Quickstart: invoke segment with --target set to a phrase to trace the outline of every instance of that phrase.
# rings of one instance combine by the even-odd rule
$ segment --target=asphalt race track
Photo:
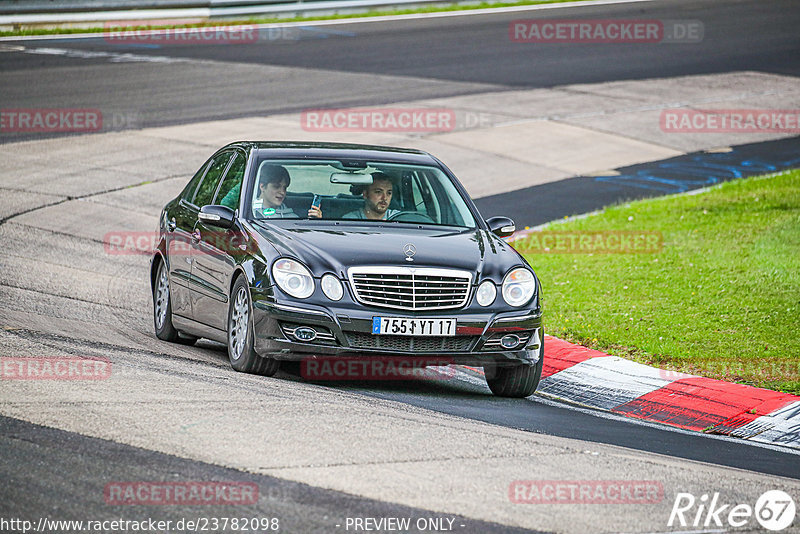
[[[526,12],[306,26],[291,31],[291,39],[261,40],[253,44],[192,46],[117,44],[98,37],[0,42],[0,108],[95,108],[133,120],[96,136],[61,133],[0,132],[0,246],[0,356],[90,356],[112,361],[112,377],[103,381],[1,381],[0,394],[0,531],[7,518],[69,520],[211,518],[215,517],[280,518],[280,532],[388,532],[393,528],[356,528],[347,518],[443,519],[408,531],[505,532],[709,532],[715,524],[667,526],[677,493],[718,494],[726,504],[753,503],[767,490],[780,489],[800,498],[800,454],[791,450],[681,431],[559,403],[537,396],[519,400],[493,398],[481,377],[467,370],[419,381],[310,383],[287,371],[268,379],[232,371],[223,346],[203,340],[193,347],[163,343],[153,335],[147,256],[105,254],[102,236],[119,226],[154,228],[161,206],[176,193],[217,144],[199,141],[210,122],[299,112],[311,108],[389,105],[402,102],[561,86],[748,71],[800,77],[800,7],[792,0],[680,1],[622,3],[536,12],[538,18],[695,20],[704,23],[702,43],[644,46],[634,44],[521,46],[508,40],[509,21],[535,16]],[[509,213],[522,225],[533,225],[626,199],[674,192],[578,175],[477,199],[482,214]],[[256,484],[260,498],[254,503],[235,506],[125,506],[110,504],[104,493],[110,484],[129,481],[231,481]],[[517,504],[509,496],[517,480],[651,481],[661,485],[664,497],[644,504]],[[794,137],[737,144],[728,156],[699,153],[617,167],[618,176],[644,177],[696,158],[762,158],[779,168],[796,167],[800,142]],[[183,147],[158,129],[180,126],[187,135]],[[743,531],[761,531],[754,519]],[[522,208],[537,203],[543,208],[533,212]]]
[[[669,1],[538,11],[537,16],[554,19],[567,17],[700,20],[704,27],[704,39],[701,43],[642,46],[636,44],[523,46],[508,40],[508,22],[529,17],[525,12],[477,16],[310,27],[291,33],[291,38],[260,41],[252,44],[189,46],[105,42],[104,38],[27,41],[25,47],[115,54],[119,57],[80,55],[68,57],[51,52],[28,54],[0,53],[3,74],[0,84],[4,105],[23,108],[43,105],[94,108],[139,114],[139,128],[316,108],[375,105],[440,96],[478,93],[492,89],[545,88],[561,85],[751,70],[800,76],[799,37],[800,12],[792,0],[713,2]],[[170,60],[156,64],[118,56],[123,54]]]

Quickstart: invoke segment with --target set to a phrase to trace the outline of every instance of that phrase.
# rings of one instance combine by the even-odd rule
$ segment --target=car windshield
[[[440,169],[430,166],[373,162],[347,162],[347,166],[340,161],[330,160],[312,160],[260,159],[253,169],[254,177],[248,198],[247,212],[252,219],[308,219],[311,206],[316,197],[319,204],[322,219],[368,223],[388,222],[454,226],[472,228],[476,227],[475,219],[466,202],[447,175]]]

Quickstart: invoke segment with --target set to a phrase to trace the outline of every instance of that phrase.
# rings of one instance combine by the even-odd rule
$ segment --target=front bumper
[[[336,356],[349,357],[366,357],[373,356],[428,360],[435,356],[448,363],[473,366],[526,364],[532,365],[538,362],[542,345],[541,309],[524,309],[502,312],[462,310],[448,310],[421,314],[373,309],[338,308],[311,304],[280,303],[265,299],[255,299],[253,309],[255,349],[261,356],[282,360],[301,360]],[[434,337],[379,335],[372,334],[372,320],[374,316],[389,317],[457,318],[456,335],[451,337]],[[298,329],[314,329],[318,337],[310,341],[301,341],[294,333]],[[499,340],[510,334],[519,338],[519,344],[511,350],[504,349]]]

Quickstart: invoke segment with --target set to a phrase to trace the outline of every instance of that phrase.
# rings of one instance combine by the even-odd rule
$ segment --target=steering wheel
[[[400,211],[387,218],[387,221],[409,222],[436,223],[429,215],[420,212],[410,211]]]

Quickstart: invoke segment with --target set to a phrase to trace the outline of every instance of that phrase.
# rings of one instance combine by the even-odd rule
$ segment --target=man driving
[[[373,182],[365,188],[362,194],[365,201],[362,208],[344,214],[341,218],[348,219],[379,220],[386,220],[391,217],[400,212],[400,210],[389,209],[393,192],[393,183],[391,179],[387,174],[380,172],[371,173]]]

